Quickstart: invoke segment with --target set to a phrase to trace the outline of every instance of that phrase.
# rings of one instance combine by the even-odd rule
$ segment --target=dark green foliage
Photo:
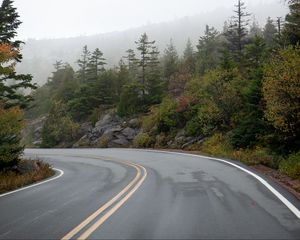
[[[42,133],[42,142],[41,147],[54,147],[59,145],[63,147],[70,147],[76,138],[79,127],[78,123],[73,122],[70,116],[66,105],[61,102],[54,102],[49,113],[49,116],[43,128]]]
[[[230,51],[235,57],[236,61],[240,61],[243,49],[246,43],[246,39],[248,32],[247,26],[249,25],[249,21],[248,16],[249,18],[250,14],[246,12],[246,10],[245,3],[240,0],[237,1],[239,2],[235,6],[236,9],[234,11],[236,15],[233,16],[227,30],[224,34],[228,42],[228,47]]]
[[[216,68],[216,67],[219,63],[220,55],[220,50],[221,46],[220,41],[218,38],[219,34],[218,31],[213,28],[206,25],[206,28],[204,36],[200,37],[199,42],[197,46],[197,70],[200,75],[202,75],[209,70]]]
[[[286,36],[288,40],[292,45],[296,45],[300,43],[300,1],[298,0],[291,0],[287,2],[289,2],[289,6],[290,12],[286,17],[286,22],[284,31],[284,35]]]
[[[144,87],[141,83],[137,82],[132,82],[132,83],[125,85],[123,89],[122,93],[120,97],[120,101],[118,105],[118,112],[120,116],[128,116],[145,111],[145,107],[144,100],[141,93],[144,91]]]

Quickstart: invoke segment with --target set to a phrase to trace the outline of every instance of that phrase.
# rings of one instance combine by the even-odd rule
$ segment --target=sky
[[[35,39],[70,37],[120,31],[152,23],[171,21],[175,19],[198,14],[210,12],[218,8],[232,8],[238,0],[15,0],[15,4],[21,17],[22,24],[18,31],[20,39],[37,38]],[[253,5],[260,5],[263,7],[265,3],[275,2],[282,6],[282,0],[244,0],[249,7]]]

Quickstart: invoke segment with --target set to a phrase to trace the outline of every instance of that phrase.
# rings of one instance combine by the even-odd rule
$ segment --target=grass
[[[8,170],[4,172],[0,172],[0,194],[3,193],[14,190],[33,183],[37,182],[54,175],[54,171],[52,169],[49,164],[44,163],[41,161],[37,161],[37,163],[38,169],[31,172],[25,173],[22,174],[16,171],[12,170]],[[28,160],[24,160],[22,161],[26,161]]]

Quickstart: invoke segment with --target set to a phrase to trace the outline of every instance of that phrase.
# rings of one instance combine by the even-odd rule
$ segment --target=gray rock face
[[[123,119],[118,116],[113,112],[109,112],[102,116],[100,120],[96,123],[94,128],[87,129],[86,134],[76,143],[72,146],[75,147],[89,146],[96,147],[129,147],[132,143],[133,140],[140,130],[132,126],[138,126],[138,119],[133,119],[127,122]]]

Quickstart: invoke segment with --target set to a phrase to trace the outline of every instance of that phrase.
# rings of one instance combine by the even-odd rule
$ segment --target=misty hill
[[[189,37],[195,46],[198,39],[203,33],[206,24],[213,26],[221,31],[225,21],[232,15],[233,6],[228,6],[228,8],[220,8],[208,13],[177,19],[173,21],[161,23],[149,24],[136,28],[123,31],[107,33],[90,36],[81,36],[70,38],[37,40],[33,39],[27,40],[23,50],[23,55],[24,59],[18,67],[19,72],[31,73],[34,77],[34,81],[41,85],[46,82],[53,69],[53,63],[57,60],[61,60],[70,63],[76,70],[76,61],[80,56],[83,46],[88,45],[89,50],[93,50],[97,47],[103,52],[109,66],[116,65],[127,49],[134,48],[134,43],[143,32],[147,32],[151,40],[156,40],[158,46],[162,53],[164,49],[171,37],[179,53],[182,52]],[[278,16],[284,16],[287,11],[286,7],[277,3],[270,3],[257,7],[249,8],[248,11],[252,13],[258,23],[262,26],[264,25],[267,17],[269,16],[275,19]]]

